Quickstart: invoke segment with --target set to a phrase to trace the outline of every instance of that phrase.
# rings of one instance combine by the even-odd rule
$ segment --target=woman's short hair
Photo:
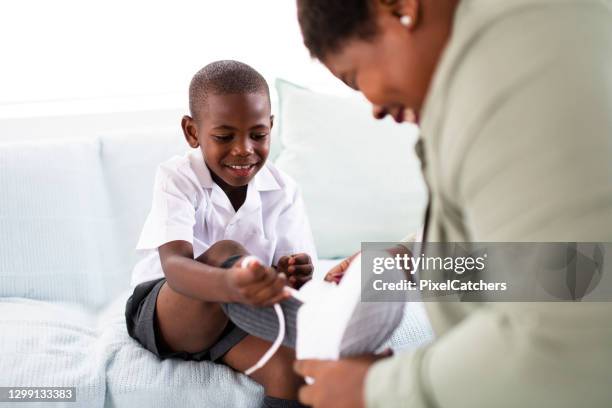
[[[374,18],[375,8],[374,0],[297,0],[298,10],[298,19],[301,29],[305,45],[313,57],[322,60],[328,53],[338,51],[342,46],[344,42],[352,38],[367,39],[372,38],[376,33],[377,26]]]

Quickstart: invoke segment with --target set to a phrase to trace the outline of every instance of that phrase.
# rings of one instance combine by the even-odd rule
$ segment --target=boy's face
[[[247,94],[208,95],[207,101],[200,106],[195,119],[188,116],[183,117],[182,125],[185,136],[190,146],[194,148],[200,146],[204,159],[209,169],[219,178],[228,185],[234,187],[245,186],[263,166],[269,154],[270,138],[272,123],[269,100],[265,93],[251,93]]]

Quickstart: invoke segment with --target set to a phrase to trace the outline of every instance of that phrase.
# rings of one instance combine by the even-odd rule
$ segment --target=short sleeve
[[[277,245],[274,253],[273,264],[277,264],[278,260],[283,256],[301,253],[307,253],[311,258],[316,270],[317,256],[310,225],[303,200],[300,192],[297,187],[293,193],[289,204],[280,215],[278,220]]]
[[[193,244],[193,228],[195,224],[195,216],[198,200],[198,190],[196,185],[188,176],[181,174],[178,170],[162,165],[158,169],[155,179],[152,204],[151,210],[147,217],[136,248],[137,250],[154,249],[168,242],[180,240]]]

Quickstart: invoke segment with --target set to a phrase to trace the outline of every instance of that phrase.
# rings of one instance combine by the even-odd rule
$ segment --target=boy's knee
[[[216,242],[207,249],[206,251],[196,258],[196,260],[211,266],[221,266],[221,264],[231,256],[248,255],[248,251],[238,242],[231,240],[222,240]]]

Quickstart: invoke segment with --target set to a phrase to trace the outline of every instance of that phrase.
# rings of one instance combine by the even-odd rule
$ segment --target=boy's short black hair
[[[223,95],[230,94],[263,93],[269,99],[270,97],[268,84],[262,75],[250,66],[241,62],[232,60],[221,60],[210,63],[198,71],[192,78],[189,88],[189,107],[192,118],[197,114],[198,110],[206,101],[208,94]]]
[[[312,57],[322,60],[328,53],[338,51],[345,41],[352,38],[369,39],[376,34],[377,28],[374,16],[375,6],[374,0],[297,0],[298,10],[298,19],[301,29],[305,45],[310,52]],[[384,0],[388,2],[394,0]]]

